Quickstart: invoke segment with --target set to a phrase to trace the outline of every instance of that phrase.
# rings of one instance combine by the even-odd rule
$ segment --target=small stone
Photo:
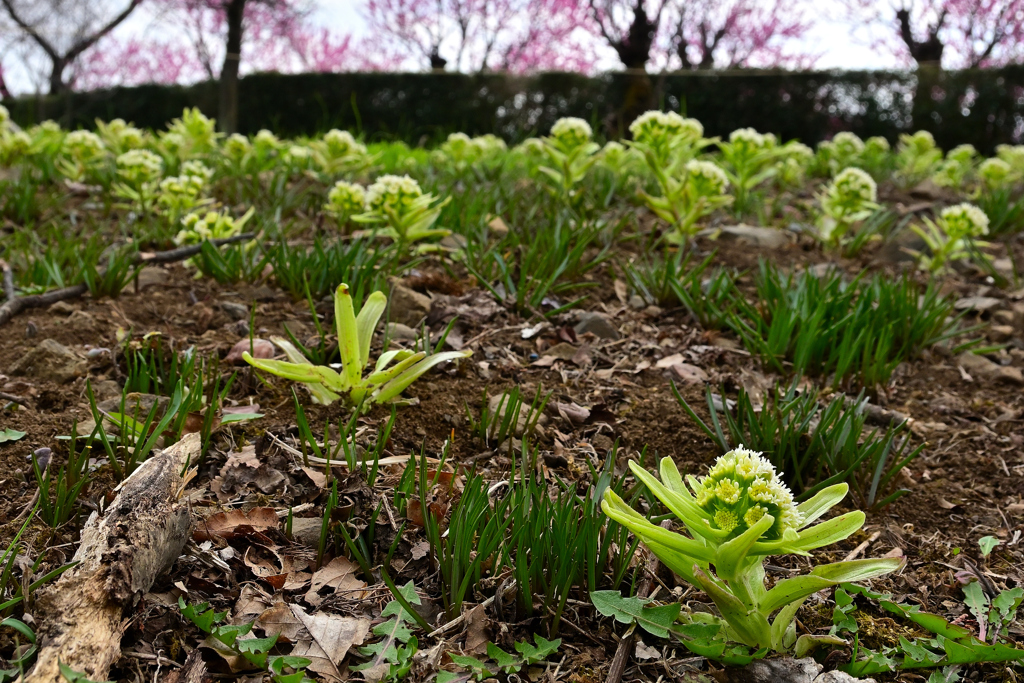
[[[268,302],[283,297],[282,293],[266,285],[261,285],[254,290],[252,294],[253,299],[259,302]]]
[[[578,351],[578,348],[566,342],[561,342],[544,351],[544,355],[552,357],[561,360],[568,361],[573,359]]]
[[[954,304],[955,310],[972,310],[981,313],[990,312],[1002,306],[1002,300],[994,297],[976,296],[972,297],[966,297],[959,300]]]
[[[13,376],[30,376],[40,380],[62,384],[87,373],[88,368],[86,360],[68,348],[53,339],[46,339],[15,362],[10,371]]]
[[[647,305],[646,301],[640,296],[634,294],[629,297],[628,302],[629,306],[634,309],[639,310],[644,309]]]
[[[644,311],[645,314],[650,317],[656,317],[660,316],[663,312],[662,308],[656,305],[650,305],[645,308]]]
[[[783,248],[791,244],[793,240],[793,234],[778,229],[745,225],[741,224],[733,226],[726,226],[719,229],[719,239],[725,242],[734,242],[741,245],[767,249],[778,249]]]
[[[67,324],[78,329],[86,329],[93,328],[96,324],[95,318],[90,314],[84,311],[75,309],[68,318]]]
[[[993,321],[999,324],[1006,325],[1013,325],[1015,321],[1015,315],[1013,311],[1009,310],[998,310],[993,315]]]
[[[1020,368],[1013,366],[1000,366],[998,371],[994,379],[997,383],[1001,383],[1017,385],[1024,385],[1024,373]]]
[[[405,324],[392,322],[388,324],[388,335],[392,340],[401,341],[415,341],[418,337],[417,331]]]
[[[1019,385],[1024,384],[1024,374],[1019,368],[1012,366],[1002,366],[981,355],[967,351],[958,356],[957,361],[962,368],[976,380],[980,379],[993,382]]]
[[[243,353],[250,352],[250,347],[252,357],[256,359],[272,359],[275,355],[275,350],[273,344],[266,340],[258,338],[250,339],[246,338],[240,340],[233,346],[224,359],[226,363],[236,365],[242,365],[247,364],[243,358]]]
[[[412,328],[417,327],[429,312],[432,304],[430,297],[420,293],[400,283],[397,279],[392,279],[393,287],[389,299],[389,321],[400,323]]]
[[[579,321],[574,327],[575,332],[579,335],[590,333],[601,339],[616,340],[620,339],[620,333],[608,319],[602,314],[594,312],[585,312],[580,317]]]
[[[502,393],[489,397],[488,402],[488,411],[493,415],[488,434],[488,438],[494,438],[505,419],[507,410],[512,410],[514,414],[516,408],[511,393]],[[514,436],[518,437],[522,436],[528,424],[536,423],[539,427],[545,425],[548,421],[547,416],[542,413],[538,415],[533,412],[528,398],[524,401],[521,393],[519,412],[514,429]]]
[[[237,321],[244,320],[248,318],[250,314],[249,308],[242,304],[236,302],[224,301],[220,301],[218,304],[221,310],[227,314],[232,320]]]
[[[114,380],[107,379],[96,382],[92,386],[95,399],[100,402],[121,396],[122,390],[121,386]]]
[[[169,280],[169,274],[166,269],[156,266],[145,266],[138,274],[137,278],[138,288],[140,291],[152,286],[161,286],[166,284]]]
[[[55,315],[69,316],[79,309],[66,301],[58,301],[49,307],[49,311]]]
[[[1015,330],[1012,325],[994,325],[989,328],[987,335],[989,340],[995,343],[1003,343],[1009,340],[1013,337]]]
[[[488,222],[488,227],[493,234],[498,238],[503,237],[508,234],[509,230],[508,226],[500,216],[495,216],[492,220]]]

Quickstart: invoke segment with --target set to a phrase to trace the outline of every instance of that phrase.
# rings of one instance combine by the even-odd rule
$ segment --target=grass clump
[[[936,285],[930,281],[923,291],[908,274],[894,281],[878,276],[868,279],[861,275],[848,283],[841,273],[832,271],[820,277],[810,272],[785,275],[774,265],[762,260],[756,281],[757,299],[754,305],[737,298],[737,310],[729,316],[730,324],[746,347],[768,367],[783,374],[831,378],[829,384],[834,388],[856,386],[875,389],[888,383],[898,364],[915,358],[926,348],[970,331],[959,326],[952,299],[940,294]]]

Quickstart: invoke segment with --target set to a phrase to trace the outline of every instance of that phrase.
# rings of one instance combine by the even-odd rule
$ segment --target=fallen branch
[[[19,297],[15,296],[13,273],[8,263],[0,261],[0,266],[3,270],[4,284],[7,300],[0,308],[0,327],[25,309],[45,307],[58,302],[82,297],[88,290],[87,285],[81,284],[50,291],[42,294]],[[201,253],[202,243],[166,251],[153,253],[147,256],[137,256],[134,260],[134,264],[151,264],[170,263],[184,260]],[[254,233],[247,233],[227,238],[210,240],[211,244],[218,246],[253,239]]]
[[[169,263],[184,260],[201,252],[203,243],[187,246],[161,252],[156,252],[147,256],[137,258],[136,263],[148,264]],[[252,233],[244,233],[231,237],[209,240],[214,247],[251,240],[256,236]]]
[[[606,683],[620,683],[630,656],[633,653],[637,637],[637,626],[635,625],[625,637],[623,637],[619,642],[606,679]],[[637,596],[644,599],[650,596],[654,583],[654,578],[658,571],[660,562],[657,556],[648,549],[643,578],[640,583]],[[668,519],[661,523],[662,528],[668,529],[672,525]]]
[[[55,584],[41,590],[36,596],[39,652],[35,668],[23,679],[27,683],[59,683],[63,681],[58,662],[94,680],[106,680],[110,667],[120,656],[121,637],[127,625],[122,618],[151,587],[157,577],[174,563],[190,535],[191,521],[187,505],[180,500],[185,484],[182,474],[188,463],[195,461],[200,453],[200,435],[188,434],[180,441],[146,461],[119,487],[120,493],[102,514],[93,512],[82,531],[81,543],[74,557],[79,564],[63,574]]]

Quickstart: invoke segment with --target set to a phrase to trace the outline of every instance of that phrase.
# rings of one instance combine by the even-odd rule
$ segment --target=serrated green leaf
[[[532,645],[525,641],[515,643],[515,648],[522,656],[527,664],[534,664],[541,661],[556,653],[561,644],[561,639],[547,640],[538,634],[534,634],[534,639],[536,646]]]
[[[637,623],[645,630],[658,637],[667,637],[670,628],[675,621],[679,614],[681,606],[677,603],[653,607],[646,607],[647,601],[638,597],[624,598],[618,591],[612,590],[591,592],[590,597],[597,610],[604,616],[613,617],[621,623],[628,624]]]
[[[497,663],[500,669],[506,673],[513,673],[519,670],[522,666],[523,662],[521,658],[505,652],[489,641],[487,644],[487,653],[489,657]]]

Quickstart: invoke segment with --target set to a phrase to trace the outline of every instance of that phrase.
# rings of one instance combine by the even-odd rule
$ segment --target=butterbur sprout
[[[767,514],[774,518],[774,523],[761,537],[767,540],[780,540],[789,530],[793,536],[802,518],[794,503],[792,493],[780,480],[773,466],[758,452],[745,449],[742,445],[720,457],[708,474],[700,479],[695,495],[698,504],[708,515],[711,526],[727,533],[726,538],[732,538],[741,534]]]
[[[989,218],[981,208],[969,203],[962,203],[943,209],[940,215],[940,222],[947,235],[952,239],[960,239],[966,237],[976,237],[988,235]]]
[[[410,206],[412,202],[423,194],[418,182],[407,175],[400,176],[394,175],[382,175],[366,190],[366,206],[371,211],[381,212],[388,210],[399,213]]]
[[[361,185],[344,181],[337,181],[328,194],[328,212],[338,217],[340,222],[344,222],[349,217],[363,211],[366,204],[366,191]]]
[[[852,132],[844,131],[840,131],[831,139],[831,147],[839,156],[844,157],[854,156],[859,154],[865,150],[865,142],[858,136]]]
[[[233,160],[239,161],[251,151],[251,143],[247,137],[237,133],[233,133],[225,141],[223,147],[224,155]]]
[[[990,158],[983,161],[978,168],[978,174],[986,188],[990,190],[996,190],[1004,188],[1010,183],[1013,170],[1010,164],[1004,160],[999,158]]]
[[[873,178],[866,172],[856,167],[849,167],[840,172],[832,182],[822,202],[824,210],[830,214],[844,208],[851,208],[858,211],[860,206],[866,203],[875,203],[877,199],[877,185]]]
[[[674,112],[663,112],[655,110],[646,112],[635,120],[629,128],[634,140],[641,143],[656,145],[679,138],[694,140],[701,138],[704,132],[702,124],[695,119],[685,118]]]
[[[365,146],[357,142],[349,132],[336,129],[332,129],[323,135],[323,141],[327,151],[332,158],[340,158],[350,156],[359,156],[364,155],[368,152]]]
[[[723,170],[713,162],[700,160],[691,160],[686,165],[686,170],[696,196],[708,197],[721,195],[725,193],[729,185],[728,177]]]
[[[774,136],[769,137],[756,131],[754,128],[742,128],[732,131],[729,137],[729,141],[735,145],[741,145],[746,147],[752,151],[756,151],[771,147],[774,141]]]
[[[163,167],[162,161],[159,156],[148,150],[130,150],[117,157],[116,162],[119,175],[133,184],[139,184],[151,181],[162,175]]]
[[[591,140],[593,133],[591,127],[585,120],[575,117],[564,117],[557,120],[551,129],[551,137],[567,151],[584,145]]]

